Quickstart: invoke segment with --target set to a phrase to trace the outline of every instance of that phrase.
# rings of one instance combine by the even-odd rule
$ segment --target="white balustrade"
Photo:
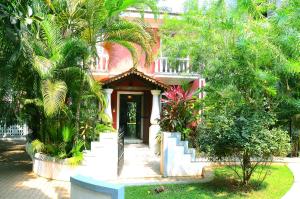
[[[161,57],[157,59],[155,63],[155,71],[156,73],[167,74],[175,74],[186,73],[190,73],[190,71],[189,66],[190,68],[189,61],[190,61],[189,57],[185,58],[177,58],[175,61],[176,66],[171,66],[170,62],[168,59],[168,57]]]
[[[96,73],[99,72],[108,72],[109,55],[105,54],[103,54],[95,58],[95,62],[94,63],[91,67],[91,71]]]
[[[95,58],[94,57],[94,62],[91,67],[91,71],[94,73],[99,73],[108,72],[109,55],[108,54],[105,50],[101,43],[98,43],[96,46],[96,54],[97,54]]]

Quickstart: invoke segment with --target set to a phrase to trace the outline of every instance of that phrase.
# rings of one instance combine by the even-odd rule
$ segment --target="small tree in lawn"
[[[259,97],[255,99],[252,98],[253,102],[247,101],[237,88],[233,86],[229,88],[224,87],[224,91],[222,93],[218,91],[215,92],[211,91],[205,100],[206,110],[201,124],[199,128],[199,137],[200,147],[209,157],[213,161],[225,162],[231,168],[232,168],[241,180],[243,185],[247,185],[252,175],[258,168],[266,171],[261,173],[261,182],[265,178],[268,170],[264,170],[268,167],[257,167],[261,165],[265,166],[271,162],[273,156],[285,156],[289,149],[289,137],[287,132],[272,127],[275,121],[274,116],[265,106],[264,98],[260,99]]]

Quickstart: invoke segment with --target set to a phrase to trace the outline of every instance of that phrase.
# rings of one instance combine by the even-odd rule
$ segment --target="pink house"
[[[124,132],[125,142],[136,143],[142,143],[149,144],[150,148],[155,142],[155,138],[159,128],[157,124],[157,120],[160,116],[161,103],[160,102],[161,93],[173,85],[179,85],[185,82],[190,83],[194,88],[198,88],[204,86],[204,79],[198,74],[191,72],[189,66],[189,58],[178,58],[179,64],[175,66],[171,66],[168,62],[168,57],[163,57],[160,47],[161,43],[159,35],[159,28],[162,23],[161,19],[156,20],[146,15],[145,19],[151,26],[156,34],[156,45],[154,51],[156,59],[150,66],[144,66],[145,58],[142,52],[137,48],[139,52],[139,61],[136,68],[133,67],[133,62],[129,51],[125,48],[116,44],[104,44],[98,46],[98,58],[96,63],[96,67],[92,68],[94,78],[101,83],[107,95],[108,106],[105,111],[112,118],[113,127]],[[130,13],[125,17],[131,18],[136,13]]]

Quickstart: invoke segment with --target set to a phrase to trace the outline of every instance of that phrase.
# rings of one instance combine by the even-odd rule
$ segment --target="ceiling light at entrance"
[[[132,96],[130,95],[128,95],[128,99],[132,99]]]

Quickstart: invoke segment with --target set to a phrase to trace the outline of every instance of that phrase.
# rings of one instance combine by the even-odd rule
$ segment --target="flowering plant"
[[[177,132],[181,132],[183,136],[183,139],[186,139],[189,134],[196,128],[199,114],[199,107],[197,101],[197,97],[195,97],[195,91],[191,89],[184,89],[180,86],[173,86],[163,94],[163,96],[161,100],[162,104],[162,108],[161,117],[159,123],[161,127],[162,131]]]

